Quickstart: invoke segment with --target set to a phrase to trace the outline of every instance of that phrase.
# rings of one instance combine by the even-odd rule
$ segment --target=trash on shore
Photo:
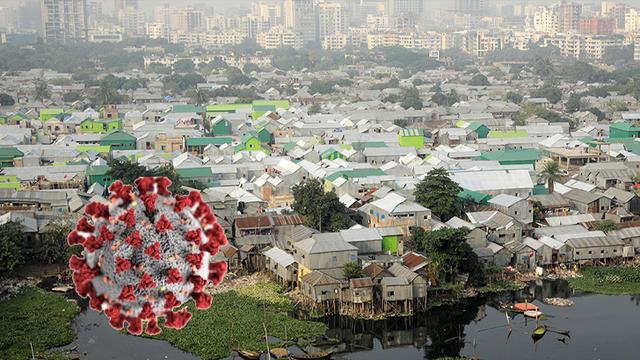
[[[543,301],[546,304],[552,305],[560,307],[569,307],[574,305],[574,301],[570,300],[571,299],[557,298],[544,298]]]

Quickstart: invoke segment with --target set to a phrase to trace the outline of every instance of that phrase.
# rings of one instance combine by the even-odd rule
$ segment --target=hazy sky
[[[232,7],[241,7],[250,5],[255,0],[140,0],[141,5],[145,8],[150,8],[156,5],[163,4],[181,5],[194,4],[200,4],[211,5],[215,8],[221,10]],[[488,0],[495,4],[516,3],[545,4],[551,4],[559,2],[559,0]],[[449,9],[453,6],[454,0],[424,0],[426,5],[438,9]],[[25,0],[0,0],[0,6],[13,6],[25,2]],[[616,0],[620,3],[626,3],[632,5],[640,6],[640,0]],[[601,0],[575,0],[573,1],[589,4],[599,4]],[[103,8],[109,8],[113,4],[113,0],[103,0]]]

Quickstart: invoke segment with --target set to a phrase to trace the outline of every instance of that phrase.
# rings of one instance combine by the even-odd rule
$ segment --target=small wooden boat
[[[332,353],[333,352],[317,352],[319,353],[315,353],[303,355],[292,355],[291,354],[290,359],[295,360],[326,360],[331,359]]]
[[[244,359],[249,360],[259,360],[261,356],[261,353],[259,352],[250,351],[246,350],[236,350],[239,356]]]
[[[536,319],[542,316],[543,314],[542,312],[535,310],[529,310],[523,312],[524,316]]]
[[[539,311],[539,309],[537,306],[530,303],[517,303],[513,305],[513,308],[518,311],[524,312],[529,311]]]
[[[74,288],[72,286],[66,285],[58,285],[60,286],[56,286],[51,289],[52,292],[65,293],[70,291]]]
[[[272,348],[270,352],[272,356],[273,357],[277,359],[283,358],[287,358],[289,355],[289,351],[285,348]]]

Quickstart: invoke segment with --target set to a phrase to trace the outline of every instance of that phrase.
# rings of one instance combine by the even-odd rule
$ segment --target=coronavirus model
[[[110,186],[110,204],[95,202],[86,205],[85,214],[68,237],[69,245],[83,245],[83,257],[72,256],[69,262],[76,290],[81,297],[89,297],[91,309],[104,312],[109,319],[112,327],[121,331],[125,326],[129,333],[140,335],[143,331],[151,336],[161,331],[157,319],[164,317],[164,327],[182,329],[192,317],[185,304],[193,298],[198,309],[209,309],[213,298],[204,291],[209,282],[217,286],[222,280],[227,268],[226,263],[212,261],[220,248],[228,242],[210,207],[203,200],[198,192],[192,192],[187,196],[172,196],[168,189],[171,181],[164,177],[136,179],[136,188],[117,181]]]

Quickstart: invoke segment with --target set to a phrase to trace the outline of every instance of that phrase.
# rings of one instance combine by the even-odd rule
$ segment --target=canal
[[[454,306],[438,308],[425,314],[376,322],[335,317],[325,319],[328,326],[327,339],[339,339],[339,342],[316,349],[340,352],[334,358],[357,360],[408,359],[434,359],[450,356],[476,356],[481,359],[636,359],[639,353],[636,342],[640,333],[640,297],[599,295],[573,292],[564,281],[537,283],[520,292],[491,297],[470,299]],[[106,317],[90,310],[84,310],[73,324],[79,336],[70,347],[76,347],[82,359],[198,359],[192,355],[175,348],[165,342],[126,335],[112,330],[109,326]],[[570,339],[550,332],[535,344],[530,334],[536,326],[536,321],[517,315],[512,318],[510,332],[505,314],[497,309],[500,303],[509,303],[528,298],[541,308],[546,317],[541,323],[553,328],[570,331]],[[542,299],[548,297],[570,298],[576,303],[572,306],[564,308],[543,304]]]

